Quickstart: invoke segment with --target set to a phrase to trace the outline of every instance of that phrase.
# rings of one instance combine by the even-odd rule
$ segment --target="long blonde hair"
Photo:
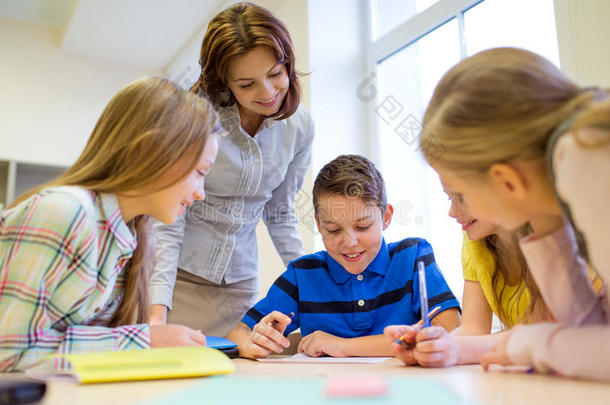
[[[220,129],[218,118],[210,103],[204,98],[181,89],[167,79],[147,77],[135,81],[125,87],[114,96],[101,115],[83,151],[75,163],[56,179],[26,192],[13,202],[13,206],[45,188],[66,185],[80,186],[101,193],[122,193],[134,195],[134,190],[143,190],[140,194],[157,191],[173,185],[193,169],[202,153],[208,138]],[[148,322],[149,307],[148,284],[152,268],[153,244],[150,232],[150,218],[144,214],[133,219],[137,235],[138,246],[124,269],[126,275],[124,293],[117,310],[108,322],[108,326]],[[183,157],[187,163],[176,178],[153,188],[151,184],[158,180]]]
[[[573,130],[572,134],[577,142],[584,147],[593,147],[610,142],[610,100],[605,99],[593,104],[588,108],[581,112],[576,118],[571,128]],[[604,130],[606,132],[602,136],[597,138],[593,141],[582,136],[582,132],[581,130],[586,128],[595,128]]]
[[[532,52],[515,48],[496,48],[481,52],[460,62],[447,72],[438,84],[424,116],[420,145],[424,156],[431,165],[437,165],[456,172],[473,171],[481,173],[487,171],[492,164],[544,157],[548,139],[556,127],[579,111],[592,105],[598,92],[594,89],[583,89],[572,82],[548,60]]]

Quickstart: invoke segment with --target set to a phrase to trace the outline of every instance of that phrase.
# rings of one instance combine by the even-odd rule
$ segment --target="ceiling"
[[[60,29],[64,33],[60,46],[64,51],[99,60],[122,64],[131,68],[157,71],[165,68],[195,35],[200,35],[210,18],[227,4],[227,0],[0,0],[0,17],[12,19]]]

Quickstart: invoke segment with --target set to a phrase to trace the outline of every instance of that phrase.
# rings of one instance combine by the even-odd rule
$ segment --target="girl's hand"
[[[512,334],[511,331],[506,332],[501,342],[493,347],[492,350],[485,354],[481,358],[481,365],[486,372],[491,364],[499,364],[505,366],[512,365],[513,363],[508,356],[507,351],[508,342]]]
[[[182,325],[171,324],[169,325],[150,325],[151,347],[163,347],[186,346],[206,346],[206,338],[201,332]]]
[[[290,342],[283,334],[287,326],[292,322],[291,318],[278,311],[274,311],[261,319],[248,334],[248,339],[243,347],[240,347],[240,356],[253,359],[266,357],[273,352],[280,353],[286,348],[290,347]]]
[[[407,366],[415,365],[417,363],[414,357],[415,339],[417,332],[420,328],[406,325],[393,325],[385,327],[383,334],[391,340],[391,349],[395,357],[401,360]],[[402,337],[403,343],[400,344],[396,341]]]
[[[151,311],[149,323],[151,325],[165,325],[167,322],[167,314],[168,308],[164,305],[156,304],[151,306]]]
[[[442,367],[451,366],[457,364],[461,347],[459,344],[443,327],[437,326],[432,326],[427,328],[422,329],[416,334],[415,339],[416,343],[413,355],[418,364],[424,367]]]
[[[319,330],[318,330],[304,337],[300,342],[298,348],[298,353],[303,352],[312,357],[319,357],[324,355],[328,355],[334,357],[347,357],[344,349],[346,339],[335,336]]]

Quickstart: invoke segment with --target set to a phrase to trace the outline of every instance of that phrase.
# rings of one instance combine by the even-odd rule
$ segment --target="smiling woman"
[[[194,202],[173,226],[158,224],[156,230],[158,238],[157,263],[151,281],[152,323],[180,322],[215,335],[224,335],[237,323],[254,302],[258,293],[258,255],[255,228],[262,217],[275,246],[285,264],[303,254],[303,248],[294,211],[294,199],[303,182],[310,161],[314,130],[310,114],[300,103],[301,89],[295,68],[295,58],[289,33],[283,23],[265,9],[250,3],[239,3],[221,12],[210,21],[201,48],[201,75],[190,91],[211,98],[220,116],[221,124],[228,133],[219,139],[219,151],[214,168],[206,175],[206,200]]]
[[[249,134],[254,135],[261,123],[263,117],[272,115],[277,112],[288,91],[289,85],[289,80],[283,60],[278,61],[272,49],[267,46],[259,46],[242,56],[236,57],[229,66],[228,79],[228,85],[236,100],[241,119],[242,125]]]

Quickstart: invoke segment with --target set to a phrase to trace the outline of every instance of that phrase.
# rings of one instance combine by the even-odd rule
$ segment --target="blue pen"
[[[423,323],[423,327],[429,327],[430,323],[428,313],[428,301],[426,281],[425,274],[425,267],[423,261],[419,261],[418,264],[419,291],[420,299],[420,312],[422,317]]]

